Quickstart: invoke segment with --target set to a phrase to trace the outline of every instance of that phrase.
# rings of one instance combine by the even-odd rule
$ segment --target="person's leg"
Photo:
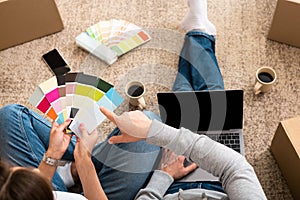
[[[94,163],[99,162],[95,166],[99,172],[98,175],[103,188],[109,199],[122,199],[127,200],[133,199],[139,190],[144,187],[157,164],[158,158],[160,154],[160,147],[147,144],[144,140],[142,141],[131,143],[123,143],[115,145],[110,145],[107,141],[111,136],[120,134],[120,130],[117,128],[108,136],[107,140],[96,146],[93,152],[93,157]],[[146,111],[145,114],[151,119],[155,119],[160,120],[156,114]]]
[[[19,105],[8,105],[0,109],[0,155],[1,159],[6,161],[13,165],[28,167],[37,167],[42,159],[43,155],[46,151],[49,143],[49,135],[51,127],[51,124],[46,120],[36,113],[23,106]],[[67,189],[61,179],[56,172],[52,181],[54,189],[57,190],[66,191]],[[72,154],[74,145],[70,145],[68,149],[63,158],[69,160],[73,160],[73,156]]]
[[[184,44],[179,59],[177,76],[173,86],[173,91],[209,90],[225,89],[222,77],[215,54],[215,40],[216,28],[209,20],[207,14],[207,0],[188,0],[187,3],[190,8],[181,24],[182,29],[187,33],[185,37]]]
[[[184,43],[179,60],[178,69],[178,73],[173,86],[173,91],[180,91],[203,90],[220,90],[224,89],[224,85],[222,75],[219,68],[215,54],[215,40],[214,36],[209,35],[205,33],[197,31],[191,31],[186,34]]]

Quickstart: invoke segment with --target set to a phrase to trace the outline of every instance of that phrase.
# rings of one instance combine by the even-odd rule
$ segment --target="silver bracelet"
[[[69,161],[61,160],[53,159],[53,158],[46,156],[46,154],[44,154],[42,160],[43,162],[44,160],[45,164],[53,166],[63,166]]]

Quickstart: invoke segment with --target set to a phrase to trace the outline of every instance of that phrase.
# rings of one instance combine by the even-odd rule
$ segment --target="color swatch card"
[[[60,124],[64,122],[67,118],[73,119],[69,127],[74,133],[80,137],[81,133],[79,129],[80,124],[83,123],[90,134],[97,126],[103,122],[106,118],[99,109],[101,105],[112,111],[114,111],[123,101],[123,99],[112,85],[97,77],[81,73],[68,73],[63,76],[55,76],[40,84],[29,99],[30,103],[44,113],[50,118]]]
[[[76,43],[83,48],[91,52],[95,49],[97,49],[96,45],[89,41],[91,39],[97,41],[98,46],[103,46],[110,48],[111,50],[115,52],[118,57],[141,45],[147,42],[151,39],[150,35],[140,27],[139,27],[134,24],[124,20],[119,20],[113,19],[106,21],[101,21],[89,27],[85,32],[80,34],[76,39]],[[105,54],[97,56],[105,61],[108,60],[113,60],[113,58],[107,59],[103,59],[103,55],[105,58]],[[95,52],[96,57],[99,53]],[[94,46],[93,48],[88,46]],[[87,37],[83,35],[89,36]],[[104,48],[102,47],[102,51]]]

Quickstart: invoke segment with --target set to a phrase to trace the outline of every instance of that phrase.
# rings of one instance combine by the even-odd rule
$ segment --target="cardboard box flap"
[[[300,116],[297,117],[285,120],[281,122],[283,127],[285,130],[289,139],[293,146],[300,160]]]
[[[295,3],[300,4],[300,0],[288,0],[286,1]]]
[[[57,32],[63,30],[63,24],[55,2],[54,0],[9,0],[3,1],[0,0],[0,26],[1,24],[0,33],[0,49],[2,49],[26,42],[37,38]]]
[[[278,0],[276,8],[274,13],[273,18],[269,32],[267,37],[269,39],[284,43],[289,44],[293,46],[300,47],[300,37],[299,39],[300,31],[300,0]]]

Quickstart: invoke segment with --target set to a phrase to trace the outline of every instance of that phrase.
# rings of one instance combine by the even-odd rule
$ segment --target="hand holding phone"
[[[66,62],[57,49],[53,49],[42,56],[42,58],[46,64],[50,67],[51,71],[57,76],[59,75],[63,75],[70,71],[70,68]]]

